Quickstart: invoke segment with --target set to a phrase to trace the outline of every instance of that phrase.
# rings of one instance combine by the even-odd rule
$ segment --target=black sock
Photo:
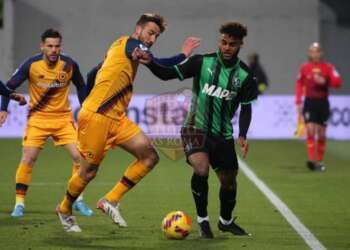
[[[191,180],[191,185],[193,197],[194,198],[197,212],[197,215],[201,217],[205,217],[209,214],[207,213],[208,195],[208,176],[200,176],[194,173]]]
[[[219,193],[220,201],[220,216],[225,220],[231,220],[232,216],[232,211],[234,210],[236,203],[236,197],[237,189],[236,180],[233,186],[232,184],[232,189],[224,189],[222,186],[220,189],[220,195]]]

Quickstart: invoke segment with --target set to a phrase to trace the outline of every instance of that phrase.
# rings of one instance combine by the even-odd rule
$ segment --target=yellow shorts
[[[115,120],[101,114],[89,111],[85,109],[81,109],[78,116],[78,148],[83,158],[91,164],[99,165],[106,153],[109,149],[129,140],[138,134],[141,130],[136,124],[128,119],[126,115],[123,115],[120,120]]]
[[[22,143],[23,146],[37,147],[42,148],[49,137],[52,137],[55,146],[65,145],[77,142],[77,134],[76,129],[72,120],[42,120],[41,122],[37,121],[38,122],[29,122],[26,127],[25,132]]]

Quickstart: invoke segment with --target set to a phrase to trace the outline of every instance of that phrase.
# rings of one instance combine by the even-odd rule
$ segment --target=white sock
[[[24,202],[16,202],[15,204],[15,208],[17,205],[22,205],[24,208],[25,206]]]
[[[220,216],[219,218],[220,222],[224,225],[228,225],[232,223],[233,219],[232,217],[230,220],[226,220],[224,219]]]
[[[197,221],[198,223],[202,223],[204,221],[209,221],[209,216],[203,217],[197,216]]]
[[[83,195],[80,195],[76,200],[76,202],[83,200]]]

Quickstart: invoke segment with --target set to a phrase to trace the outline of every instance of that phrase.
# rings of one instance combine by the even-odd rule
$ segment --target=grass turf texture
[[[216,225],[219,211],[218,182],[212,171],[210,176],[209,211],[212,228],[216,238],[212,240],[199,240],[195,218],[194,208],[189,185],[191,170],[187,167],[183,158],[173,161],[161,154],[161,160],[156,169],[123,198],[121,210],[130,227],[123,229],[118,228],[107,216],[94,209],[94,217],[88,218],[76,214],[83,232],[79,234],[68,234],[64,232],[53,209],[62,198],[65,191],[65,186],[71,172],[71,161],[63,149],[52,147],[50,141],[40,155],[33,172],[32,184],[27,195],[25,217],[17,219],[9,218],[14,202],[14,176],[21,153],[20,140],[2,140],[0,142],[1,171],[0,180],[0,249],[177,249],[308,249],[306,244],[253,184],[240,172],[239,180],[238,203],[235,212],[238,224],[253,234],[251,238],[240,238],[218,232]],[[305,168],[305,144],[300,141],[252,141],[247,162],[257,174],[293,211],[328,249],[350,249],[349,235],[350,231],[350,196],[348,195],[350,175],[350,142],[328,142],[325,162],[328,169],[323,173],[312,173]],[[121,176],[127,165],[133,158],[121,149],[110,151],[103,163],[97,177],[88,187],[85,193],[85,200],[91,207],[95,207],[96,201],[109,190]],[[191,216],[193,223],[193,228],[189,237],[183,241],[166,240],[160,230],[160,224],[163,217],[172,210],[183,210]]]

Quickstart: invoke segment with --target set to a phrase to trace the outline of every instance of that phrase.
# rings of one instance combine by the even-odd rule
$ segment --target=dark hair
[[[45,42],[46,38],[60,38],[58,39],[62,40],[62,36],[61,36],[60,32],[54,29],[51,28],[46,30],[42,33],[41,37],[41,41],[44,42]]]
[[[152,13],[145,13],[141,15],[136,24],[137,25],[143,26],[149,22],[153,22],[157,24],[159,26],[161,33],[165,30],[167,25],[164,19],[161,15]]]
[[[227,22],[221,25],[220,30],[219,30],[221,34],[226,34],[233,37],[238,37],[236,38],[243,39],[246,35],[247,37],[247,27],[240,23],[231,21],[232,22]]]

